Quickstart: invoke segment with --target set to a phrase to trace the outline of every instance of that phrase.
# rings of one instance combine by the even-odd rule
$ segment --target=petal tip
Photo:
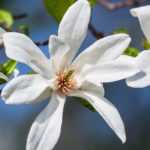
[[[131,40],[131,38],[129,34],[123,33],[117,33],[119,34],[115,34],[114,36],[119,37],[122,39],[127,39]]]
[[[3,89],[1,93],[2,100],[5,100],[5,96],[6,94]]]
[[[132,40],[130,36],[130,35],[124,33],[123,35],[125,40],[126,40],[129,45],[131,41]]]
[[[137,8],[132,8],[131,10],[130,8],[130,13],[133,17],[137,17]]]
[[[127,139],[125,133],[121,138],[122,144],[125,144]]]

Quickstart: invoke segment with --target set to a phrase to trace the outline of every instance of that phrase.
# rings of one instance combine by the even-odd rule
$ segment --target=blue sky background
[[[121,143],[104,121],[97,113],[93,113],[80,105],[76,100],[68,99],[65,109],[63,125],[60,140],[54,150],[134,150],[150,150],[150,128],[149,130],[150,122],[150,87],[142,89],[134,89],[127,87],[124,81],[114,83],[105,85],[106,91],[106,97],[117,107],[120,112],[125,124],[127,132],[127,143],[123,145]],[[37,104],[12,106],[6,105],[0,100],[0,150],[25,150],[26,138],[31,125],[35,118],[45,106],[47,102]],[[57,34],[58,24],[54,21],[52,17],[48,15],[44,7],[42,0],[5,0],[5,4],[0,6],[11,11],[15,14],[19,14],[24,12],[28,13],[28,18],[16,22],[14,28],[21,24],[25,24],[29,25],[32,39],[37,40],[43,40],[48,38],[52,34]],[[129,9],[125,8],[110,12],[98,5],[94,7],[92,14],[92,23],[97,30],[105,32],[108,35],[117,28],[123,27],[127,27],[133,39],[132,45],[142,50],[141,42],[142,34],[138,21],[129,14]],[[83,44],[80,51],[81,51],[96,40],[89,32],[87,38]],[[23,65],[19,64],[18,67],[21,71],[21,73],[27,72],[28,68]],[[0,62],[4,61],[6,58],[3,50],[0,50]],[[48,51],[47,47],[41,47],[45,54],[48,55]],[[144,4],[150,4],[149,0]]]

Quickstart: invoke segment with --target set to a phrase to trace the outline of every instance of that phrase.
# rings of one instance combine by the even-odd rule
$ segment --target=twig
[[[14,20],[18,20],[26,18],[28,15],[25,13],[24,13],[17,15],[13,15]]]
[[[104,33],[102,32],[97,31],[91,23],[89,25],[89,30],[96,39],[100,39],[100,38],[104,37]]]
[[[33,42],[38,46],[44,46],[48,45],[49,41],[50,40],[44,40],[46,41],[41,41]]]
[[[132,6],[137,6],[143,3],[145,0],[127,0],[119,2],[113,2],[115,3],[111,2],[109,1],[111,0],[98,0],[96,1],[107,9],[111,11],[114,10],[121,8]]]

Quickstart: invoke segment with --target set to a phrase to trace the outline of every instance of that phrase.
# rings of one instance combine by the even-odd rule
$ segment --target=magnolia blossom
[[[145,50],[141,52],[136,58],[132,58],[137,68],[139,68],[139,72],[133,76],[129,78],[126,80],[128,85],[135,88],[141,88],[149,86],[150,84],[150,52],[149,50]],[[137,8],[131,9],[131,14],[136,17],[138,17],[141,27],[142,30],[148,42],[150,42],[150,5],[146,6]]]
[[[32,68],[37,73],[30,75],[22,75],[10,81],[2,91],[2,97],[7,104],[17,104],[37,102],[41,101],[51,96],[49,103],[43,111],[39,115],[34,122],[29,133],[27,141],[27,150],[50,150],[54,148],[60,136],[62,123],[63,111],[67,96],[81,97],[88,101],[104,119],[122,141],[123,143],[126,141],[126,137],[124,125],[119,113],[115,107],[104,96],[104,89],[102,83],[121,80],[131,76],[139,71],[134,65],[129,57],[121,55],[128,46],[130,42],[130,37],[126,34],[118,34],[106,37],[97,41],[75,58],[77,52],[86,36],[91,13],[89,2],[85,0],[77,0],[68,10],[61,21],[58,32],[58,36],[52,35],[49,41],[49,50],[51,57],[49,60],[34,43],[25,35],[19,33],[11,32],[3,34],[3,38],[7,56],[12,59],[25,64]]]

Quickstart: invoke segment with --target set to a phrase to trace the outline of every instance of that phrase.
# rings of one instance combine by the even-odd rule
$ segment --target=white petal
[[[67,57],[67,53],[70,49],[70,47],[65,43],[60,40],[59,37],[52,35],[54,36],[50,36],[49,45],[49,49],[51,56],[52,70],[53,68],[52,72],[54,72],[54,73],[64,69],[66,67],[68,59]]]
[[[50,65],[48,60],[41,51],[28,37],[23,34],[12,32],[8,33],[5,33],[3,37],[4,39],[4,43],[6,50],[6,55],[10,58],[25,64],[29,65],[35,72],[39,73],[45,77],[49,78],[50,76],[51,70]]]
[[[73,4],[67,11],[62,20],[59,27],[58,36],[66,43],[71,47],[71,50],[69,52],[69,60],[71,61],[73,57],[74,57],[77,52],[77,51],[82,43],[86,36],[87,31],[90,18],[91,11],[89,2],[85,0],[79,0]]]
[[[92,45],[84,51],[77,57],[73,63],[76,66],[81,68],[83,65],[87,64],[91,64],[102,63],[102,61],[106,61],[115,59],[121,55],[128,46],[131,40],[129,36],[126,34],[118,34],[114,35],[108,36],[104,38],[99,40]]]
[[[13,73],[14,78],[18,76],[19,76],[20,72],[18,69],[15,69]]]
[[[139,70],[136,65],[134,59],[134,58],[127,56],[123,55],[118,58],[118,59],[110,61],[91,67],[83,72],[81,76],[83,76],[84,79],[94,83],[101,82],[101,83],[108,82],[112,82],[120,80],[125,79],[139,72]]]
[[[110,128],[112,128],[112,129],[116,134],[122,141],[124,144],[126,140],[126,137],[124,125],[122,120],[118,111],[113,104],[112,104],[106,99],[98,94],[92,93],[92,91],[85,91],[81,90],[83,91],[79,91],[75,93],[74,92],[74,96],[81,97],[89,101],[90,103],[97,111],[103,118],[106,121]]]
[[[60,136],[62,123],[63,113],[64,106],[65,102],[65,98],[61,97],[57,95],[53,94],[53,95],[49,104],[48,105],[40,114],[36,119],[33,124],[29,133],[27,141],[27,145],[26,149],[29,150],[52,150],[56,144]]]
[[[138,17],[140,24],[144,34],[148,41],[150,41],[150,5],[146,6],[145,6],[137,8],[131,9],[131,13],[134,17]]]
[[[146,50],[144,51],[142,51],[136,58],[136,63],[138,66],[138,67],[140,70],[137,74],[131,77],[126,80],[128,86],[135,88],[143,88],[149,86],[150,86],[150,65],[149,67],[150,61],[150,51]]]
[[[15,69],[13,73],[9,76],[9,80],[13,80],[11,79],[18,77],[20,73],[21,72],[17,69]]]
[[[9,80],[7,76],[1,72],[0,73],[0,78],[5,80],[8,81]]]
[[[91,93],[98,96],[101,95],[99,96],[104,96],[105,92],[103,85],[103,84],[96,82],[98,83],[93,83],[89,81],[84,81],[81,86],[80,89],[87,92],[93,92]]]
[[[138,62],[136,62],[140,70],[148,72],[146,71],[150,71],[150,51],[146,50],[144,51],[143,51],[136,57],[136,61]]]
[[[150,73],[139,72],[139,73],[135,75],[132,77],[131,77],[126,80],[127,85],[134,88],[142,88],[150,86]]]
[[[4,88],[1,95],[4,100],[7,104],[19,104],[26,103],[37,102],[46,98],[50,95],[51,89],[50,91],[48,80],[46,80],[39,75],[23,75],[18,77],[17,77],[13,79],[9,82],[8,83]]]

